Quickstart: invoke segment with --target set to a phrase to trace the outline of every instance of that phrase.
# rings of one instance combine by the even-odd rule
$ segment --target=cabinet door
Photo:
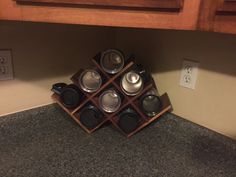
[[[95,7],[103,8],[101,7],[110,8],[116,8],[114,7],[120,8],[124,8],[143,9],[147,9],[151,10],[160,9],[172,10],[176,9],[177,10],[181,8],[183,4],[183,0],[17,0],[15,1],[22,2],[30,2],[35,3],[33,2],[42,3],[49,3],[64,4],[81,5],[94,7],[97,8]]]
[[[192,30],[196,29],[199,10],[201,0],[17,0],[22,10],[22,16],[23,20],[28,21],[59,23],[80,24],[92,25],[125,27],[146,28],[171,29],[185,29]]]
[[[236,34],[236,0],[204,0],[201,5],[199,23],[199,28],[202,30],[230,33]]]
[[[21,10],[19,6],[17,5],[15,1],[9,0],[0,0],[0,20],[21,20]]]
[[[217,13],[220,15],[236,15],[236,0],[225,0],[221,2],[220,1],[219,7],[217,9]]]

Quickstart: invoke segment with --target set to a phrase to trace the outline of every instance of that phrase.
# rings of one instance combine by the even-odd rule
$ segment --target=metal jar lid
[[[106,51],[101,54],[100,64],[103,70],[108,73],[111,74],[115,74],[122,70],[122,69],[124,66],[124,56],[120,51],[113,49],[111,49]]]
[[[142,78],[139,74],[134,71],[131,71],[127,73],[122,77],[121,82],[121,87],[123,92],[128,95],[133,96],[138,94],[143,88],[143,82]]]
[[[114,89],[109,89],[111,90],[108,90],[102,93],[99,98],[99,104],[102,109],[106,112],[110,113],[114,112],[118,110],[121,104],[121,99],[119,95]]]
[[[101,86],[102,82],[102,80],[101,76],[96,70],[88,69],[84,71],[83,71],[80,76],[79,78],[79,82],[80,86],[84,91],[89,92],[93,92],[97,91]]]
[[[146,115],[150,117],[152,117],[159,113],[162,107],[162,105],[161,101],[159,97],[155,95],[144,95],[141,99],[141,108]]]

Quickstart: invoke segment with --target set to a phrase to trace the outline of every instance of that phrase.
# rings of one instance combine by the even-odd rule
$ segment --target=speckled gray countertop
[[[236,141],[230,139],[207,129],[170,114],[164,115],[161,120],[144,129],[129,139],[127,139],[113,128],[111,125],[104,126],[93,134],[89,135],[84,132],[67,114],[56,105],[51,105],[44,107],[35,109],[7,116],[0,117],[0,177],[81,177],[85,176],[98,177],[182,177],[236,177]]]

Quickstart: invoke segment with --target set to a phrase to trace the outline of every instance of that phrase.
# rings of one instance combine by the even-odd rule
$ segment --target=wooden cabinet
[[[203,0],[201,6],[201,11],[199,17],[199,25],[198,25],[200,30],[209,31],[221,32],[228,33],[232,33],[236,34],[236,0]]]
[[[9,20],[16,20],[40,22],[58,23],[79,24],[106,26],[129,27],[142,28],[165,29],[173,29],[196,30],[210,31],[230,33],[236,34],[236,0],[0,0],[0,19]]]
[[[221,1],[218,6],[217,9],[218,14],[225,15],[236,15],[236,0],[223,0],[225,1]]]
[[[35,3],[33,2],[44,3],[64,4],[80,5],[89,6],[97,8],[97,7],[102,8],[106,7],[107,8],[119,8],[138,9],[153,10],[157,9],[174,10],[178,10],[182,8],[183,4],[183,0],[135,0],[16,0],[19,2],[30,2]]]
[[[0,21],[1,19],[6,20],[21,20],[21,8],[15,1],[7,0],[0,0]]]
[[[27,21],[59,23],[82,24],[90,25],[111,26],[127,27],[148,28],[171,29],[184,29],[191,30],[196,29],[198,15],[200,3],[200,0],[16,0],[21,8],[22,20]],[[11,0],[2,0],[5,1],[13,1]]]

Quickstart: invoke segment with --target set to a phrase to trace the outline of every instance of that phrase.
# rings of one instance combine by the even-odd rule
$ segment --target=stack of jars
[[[147,118],[151,118],[157,115],[161,111],[163,106],[160,98],[158,95],[156,87],[150,74],[140,65],[138,65],[128,59],[126,59],[124,55],[120,50],[110,49],[103,52],[101,52],[96,56],[94,60],[96,64],[94,68],[92,68],[81,70],[72,77],[73,84],[57,83],[53,85],[52,90],[58,97],[61,104],[66,108],[73,111],[72,112],[83,126],[91,130],[97,127],[107,120],[110,120],[114,123],[127,134],[131,133],[139,127],[142,123],[143,117]],[[149,82],[152,86],[147,89],[146,87]],[[132,65],[128,65],[131,61]]]

